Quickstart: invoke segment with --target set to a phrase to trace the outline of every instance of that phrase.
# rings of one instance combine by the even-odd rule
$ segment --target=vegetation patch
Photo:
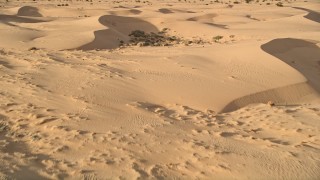
[[[120,47],[139,46],[150,46],[154,47],[161,46],[166,46],[183,45],[188,46],[193,44],[200,45],[208,44],[212,44],[212,42],[216,42],[216,43],[224,37],[222,36],[216,36],[211,40],[206,40],[201,38],[197,38],[195,37],[191,39],[187,39],[180,37],[168,34],[169,29],[168,28],[163,28],[160,32],[154,33],[156,32],[152,32],[148,33],[141,30],[136,30],[132,31],[129,35],[130,39],[127,43],[123,40],[119,40],[119,45]]]
[[[279,7],[283,7],[283,3],[281,2],[279,2],[275,4]]]
[[[0,133],[5,132],[9,130],[9,126],[5,123],[4,122],[0,122]]]
[[[167,34],[168,29],[166,28],[163,29],[163,30],[157,33],[153,32],[147,33],[141,30],[136,30],[132,31],[129,35],[131,39],[130,40],[128,44],[125,44],[124,41],[120,41],[120,46],[124,46],[122,45],[129,46],[137,46],[135,45],[142,46],[171,46],[176,44],[180,44],[183,40],[182,39],[175,36],[171,36]]]
[[[214,42],[219,42],[222,38],[223,40],[223,36],[218,35],[218,36],[213,37]]]

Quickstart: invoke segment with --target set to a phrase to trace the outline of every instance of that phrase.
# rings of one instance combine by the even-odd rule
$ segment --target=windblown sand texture
[[[203,0],[190,1],[178,0],[121,0],[117,1],[99,0],[42,0],[0,0],[0,179],[222,179],[320,179],[320,1],[290,0],[286,1],[258,0],[251,1]],[[144,31],[145,35],[128,35],[136,30]]]

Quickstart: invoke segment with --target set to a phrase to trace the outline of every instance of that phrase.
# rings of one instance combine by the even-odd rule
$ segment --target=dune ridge
[[[278,58],[286,63],[296,69],[306,77],[307,82],[300,83],[256,93],[245,96],[237,99],[228,104],[222,111],[223,112],[233,111],[234,110],[245,106],[254,103],[266,103],[270,101],[277,104],[282,104],[288,105],[296,103],[300,103],[307,100],[308,101],[311,99],[318,99],[320,90],[319,87],[319,71],[317,65],[318,59],[316,58],[320,56],[320,49],[317,45],[316,46],[317,42],[312,42],[299,39],[287,38],[282,39],[275,39],[265,44],[261,45],[261,49],[270,54]],[[304,53],[299,49],[303,49],[303,51],[308,51],[308,53]],[[296,55],[301,52],[299,56]]]
[[[281,87],[261,92],[256,93],[241,97],[231,102],[225,107],[223,109],[221,112],[228,112],[236,110],[251,104],[258,103],[266,103],[271,102],[277,104],[275,105],[289,106],[303,103],[308,102],[313,99],[317,99],[320,97],[319,96],[318,92],[313,89],[307,82],[303,82],[305,83],[300,83],[283,87]]]

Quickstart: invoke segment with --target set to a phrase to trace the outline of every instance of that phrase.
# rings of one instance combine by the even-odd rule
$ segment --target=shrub
[[[224,37],[219,35],[214,37],[213,38],[214,42],[219,42],[219,40],[220,40]]]
[[[129,36],[138,37],[144,37],[145,36],[145,32],[140,30],[136,30],[132,31],[129,35]]]
[[[282,2],[278,2],[276,5],[279,7],[283,7],[283,3]]]

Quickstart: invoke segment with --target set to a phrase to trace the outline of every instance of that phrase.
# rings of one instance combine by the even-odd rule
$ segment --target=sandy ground
[[[320,179],[320,4],[316,1],[282,1],[258,0],[247,3],[243,1],[171,1],[167,0],[71,1],[54,1],[0,0],[0,179],[291,179]],[[143,42],[132,45],[131,31],[141,30],[150,35],[160,34],[166,29],[165,41],[156,44]]]

